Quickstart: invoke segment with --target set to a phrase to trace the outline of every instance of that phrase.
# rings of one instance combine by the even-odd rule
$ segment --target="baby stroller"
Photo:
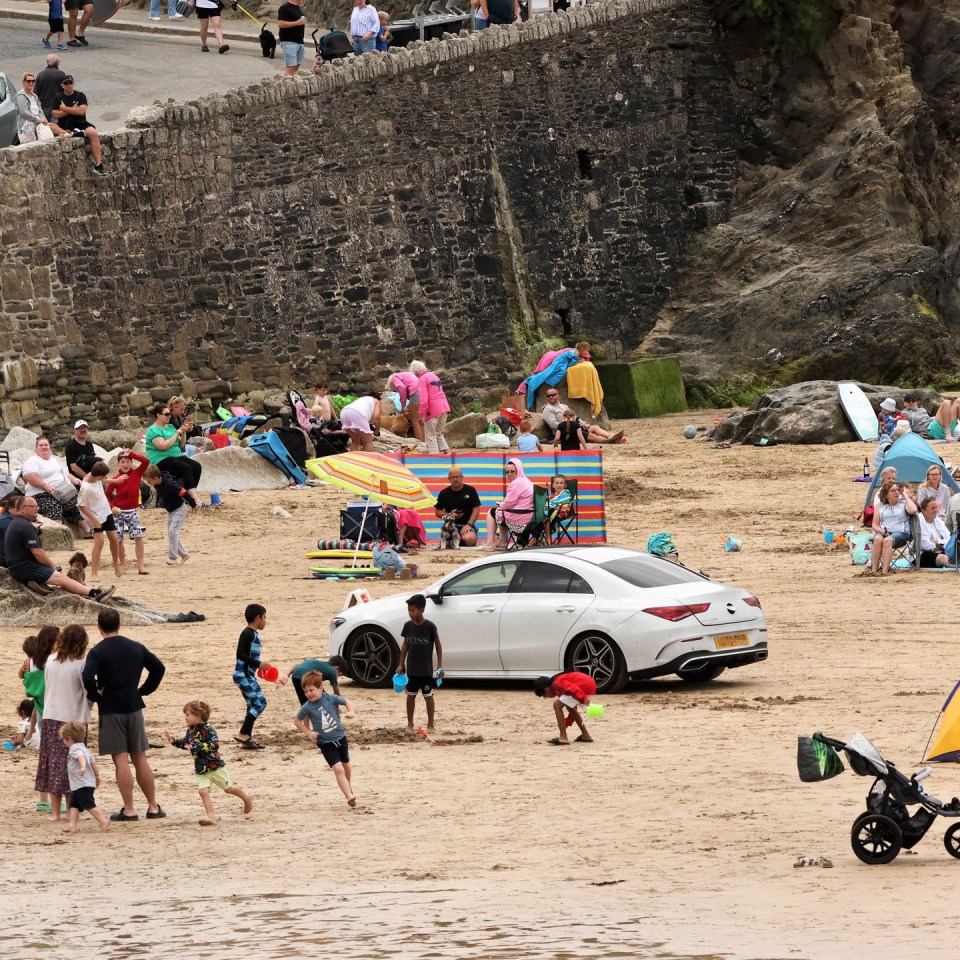
[[[320,31],[316,30],[311,35],[314,42],[316,54],[315,58],[318,63],[327,62],[345,57],[353,53],[353,45],[350,39],[344,32],[337,30],[329,31],[318,39],[316,34]]]
[[[296,423],[307,433],[314,445],[318,458],[347,452],[349,439],[338,420],[326,421],[313,417],[303,398],[297,391],[290,389],[286,394],[287,401],[292,410]]]
[[[902,849],[911,849],[919,843],[939,815],[948,818],[960,818],[960,799],[954,798],[947,804],[925,792],[920,782],[932,773],[932,768],[927,766],[908,777],[897,769],[893,763],[883,758],[871,742],[858,733],[847,743],[816,732],[811,738],[802,738],[798,752],[798,766],[802,780],[825,779],[842,771],[843,765],[834,752],[843,750],[855,774],[875,778],[866,798],[866,811],[857,817],[851,829],[851,846],[856,856],[867,865],[885,864],[894,860]],[[943,840],[946,850],[952,857],[960,859],[960,822],[946,829]],[[829,767],[829,772],[811,775],[809,760],[816,753],[821,771]],[[919,805],[917,810],[911,814],[909,806]],[[809,745],[811,752],[805,758],[805,748]]]

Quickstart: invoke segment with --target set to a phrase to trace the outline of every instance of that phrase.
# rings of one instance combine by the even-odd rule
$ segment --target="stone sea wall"
[[[317,76],[275,80],[185,105],[158,105],[132,113],[126,130],[104,137],[106,178],[94,178],[84,146],[71,141],[0,152],[0,411],[7,425],[40,426],[60,435],[77,415],[104,427],[178,391],[205,403],[327,379],[335,386],[373,386],[417,356],[443,372],[453,402],[512,384],[548,338],[589,339],[608,360],[623,357],[650,331],[691,234],[726,219],[736,171],[737,123],[708,8],[701,2],[610,0],[589,8],[325,66]]]

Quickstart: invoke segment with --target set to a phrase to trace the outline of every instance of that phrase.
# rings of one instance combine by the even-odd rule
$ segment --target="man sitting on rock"
[[[34,524],[39,511],[37,501],[32,497],[23,497],[14,506],[15,513],[7,529],[4,539],[4,552],[9,570],[14,579],[25,585],[34,592],[44,596],[52,592],[50,585],[58,586],[67,591],[98,602],[104,602],[113,594],[115,587],[105,589],[91,588],[70,578],[54,565],[41,546],[39,533]]]
[[[563,418],[564,411],[571,408],[560,402],[557,388],[549,387],[546,394],[547,402],[542,411],[543,420],[549,429],[551,440],[555,435]],[[578,422],[586,433],[588,442],[600,444],[620,443],[624,436],[623,431],[612,432],[605,430],[596,424],[586,423],[578,418]]]
[[[68,469],[73,475],[83,479],[97,461],[101,459],[96,455],[93,444],[89,440],[89,425],[86,420],[81,419],[75,422],[73,439],[66,444],[65,457]]]
[[[0,566],[5,568],[8,566],[5,555],[4,548],[4,540],[6,532],[14,517],[18,515],[19,511],[18,507],[22,499],[21,495],[15,491],[2,501],[3,511],[0,515]]]

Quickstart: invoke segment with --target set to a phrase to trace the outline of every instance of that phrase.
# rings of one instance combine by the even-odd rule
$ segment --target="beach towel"
[[[600,414],[604,395],[596,368],[592,362],[581,359],[576,365],[569,368],[566,373],[567,394],[570,399],[581,398],[587,399],[591,404],[591,412],[594,417]]]
[[[564,350],[559,353],[545,370],[532,374],[524,381],[526,395],[525,404],[526,410],[532,410],[536,399],[536,391],[545,383],[555,386],[561,382],[567,374],[568,369],[577,364],[580,360],[575,351],[571,350]]]
[[[406,541],[416,541],[422,545],[426,545],[427,541],[426,532],[422,521],[417,511],[409,508],[396,508],[398,525],[407,527],[404,533]]]

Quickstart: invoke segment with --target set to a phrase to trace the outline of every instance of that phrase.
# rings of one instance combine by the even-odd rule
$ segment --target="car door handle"
[[[494,606],[485,606],[477,608],[477,612],[495,612],[497,608]]]
[[[575,612],[576,608],[572,606],[564,606],[556,608],[558,612],[569,613]]]

